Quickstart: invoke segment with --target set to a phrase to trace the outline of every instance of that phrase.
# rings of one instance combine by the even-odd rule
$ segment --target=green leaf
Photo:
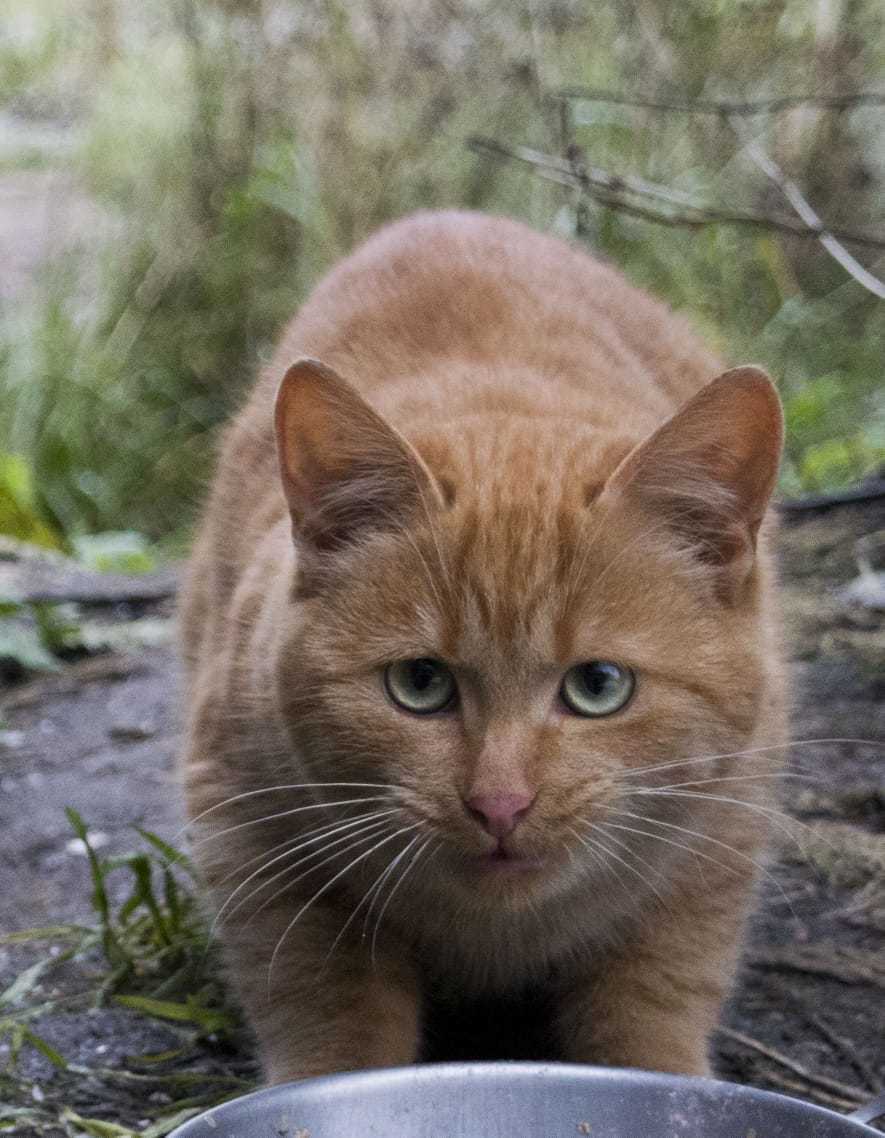
[[[181,928],[182,909],[178,885],[172,872],[168,867],[163,870],[164,890],[164,900],[169,917],[169,921],[172,929],[177,931]]]
[[[43,645],[52,652],[58,652],[67,648],[77,646],[79,627],[74,606],[54,603],[33,602],[30,606]]]
[[[204,1107],[191,1107],[179,1111],[171,1115],[166,1115],[158,1119],[151,1125],[141,1132],[141,1138],[162,1138],[185,1122],[201,1113]]]
[[[148,539],[136,531],[110,531],[96,534],[78,535],[70,540],[78,559],[90,568],[103,572],[117,572],[134,574],[148,572],[156,568],[156,558],[151,551]]]
[[[0,946],[21,943],[27,943],[39,940],[66,939],[78,940],[91,931],[85,926],[71,925],[59,925],[55,926],[37,927],[18,931],[0,936]]]
[[[196,875],[195,867],[191,859],[182,851],[177,849],[151,831],[136,826],[135,828],[142,838],[152,845],[169,863],[178,865],[185,870],[192,876]]]
[[[127,1063],[135,1067],[145,1066],[149,1067],[154,1065],[165,1064],[183,1057],[189,1054],[190,1048],[180,1047],[159,1052],[143,1053],[137,1055],[127,1056]]]
[[[4,534],[48,548],[59,548],[61,543],[58,537],[40,516],[36,504],[31,470],[23,458],[17,455],[0,452],[0,533]]]
[[[24,1040],[38,1051],[58,1069],[63,1070],[67,1068],[67,1062],[63,1056],[40,1036],[28,1027],[24,1027],[23,1032]]]
[[[0,627],[0,657],[13,660],[26,669],[36,671],[58,671],[61,667],[60,663],[45,647],[37,628],[16,622],[6,621]]]
[[[156,1018],[195,1024],[208,1032],[222,1031],[231,1026],[230,1017],[225,1013],[204,1007],[193,1000],[183,1003],[160,1000],[148,997],[129,995],[115,996],[115,1002],[120,1005]]]
[[[108,870],[108,865],[100,861],[89,841],[88,828],[79,813],[71,807],[65,807],[65,813],[76,834],[82,841],[86,850],[93,884],[92,903],[100,919],[103,948],[111,964],[130,964],[128,955],[121,946],[113,928],[109,901],[105,886],[105,876]]]
[[[156,934],[161,942],[168,945],[170,941],[169,933],[162,913],[153,891],[152,865],[147,855],[143,854],[131,856],[129,866],[136,878],[138,896],[150,914]]]
[[[69,1108],[64,1108],[61,1115],[63,1121],[70,1122],[77,1126],[82,1133],[98,1138],[137,1138],[138,1132],[114,1123],[107,1122],[102,1120],[86,1118],[78,1114]]]
[[[39,961],[19,974],[13,983],[0,993],[0,1008],[19,1003],[36,987],[44,973],[53,966],[55,962],[53,958],[49,957]]]

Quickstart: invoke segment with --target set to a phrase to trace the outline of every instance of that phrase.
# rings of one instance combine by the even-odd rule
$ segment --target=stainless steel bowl
[[[857,1138],[878,1133],[865,1124],[885,1112],[885,1101],[879,1100],[849,1118],[784,1096],[725,1082],[609,1068],[542,1063],[460,1063],[420,1066],[337,1075],[284,1085],[248,1095],[202,1114],[175,1131],[171,1138],[570,1138],[589,1135],[593,1138]]]

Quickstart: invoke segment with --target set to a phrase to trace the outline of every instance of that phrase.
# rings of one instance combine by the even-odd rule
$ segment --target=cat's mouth
[[[481,872],[498,874],[527,872],[543,868],[543,860],[539,858],[515,853],[507,849],[500,843],[495,849],[476,858],[476,862]]]

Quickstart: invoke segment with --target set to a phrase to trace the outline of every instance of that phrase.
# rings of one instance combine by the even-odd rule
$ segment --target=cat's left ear
[[[295,539],[306,554],[329,554],[369,531],[405,526],[421,503],[441,502],[441,495],[431,474],[412,446],[335,371],[314,359],[301,359],[288,368],[278,391],[275,408],[275,424],[279,465],[283,488],[290,509]]]
[[[608,481],[605,492],[621,496],[641,507],[651,526],[662,522],[687,552],[715,572],[719,594],[726,600],[736,600],[753,566],[758,531],[775,486],[783,443],[783,417],[780,401],[772,381],[762,369],[748,366],[728,370],[704,388],[645,441],[629,453]]]

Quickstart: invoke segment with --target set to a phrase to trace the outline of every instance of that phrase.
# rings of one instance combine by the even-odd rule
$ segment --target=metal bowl
[[[171,1138],[571,1138],[589,1135],[593,1138],[857,1138],[878,1133],[864,1124],[885,1112],[885,1102],[880,1100],[848,1117],[777,1094],[720,1081],[600,1067],[534,1063],[453,1063],[342,1074],[279,1086],[242,1097],[196,1117],[175,1131]]]

